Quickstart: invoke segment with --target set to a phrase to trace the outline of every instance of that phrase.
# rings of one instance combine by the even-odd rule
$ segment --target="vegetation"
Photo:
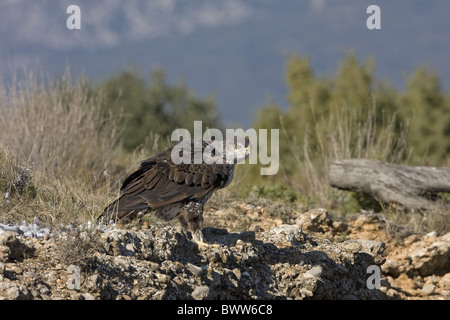
[[[131,151],[147,142],[149,138],[155,135],[169,137],[175,128],[185,128],[193,134],[193,125],[195,120],[202,120],[204,128],[220,128],[215,102],[212,97],[204,99],[196,97],[193,93],[188,90],[184,83],[176,85],[169,85],[163,72],[159,70],[153,72],[149,85],[138,72],[131,70],[126,70],[107,80],[99,86],[98,90],[105,95],[105,103],[101,106],[106,114],[122,115],[121,120],[123,127],[123,146],[126,151]]]
[[[353,54],[348,54],[339,65],[336,75],[325,78],[316,77],[311,67],[309,59],[295,55],[289,58],[286,71],[286,79],[289,89],[287,111],[273,103],[260,109],[253,124],[257,128],[280,128],[280,174],[271,179],[282,181],[298,192],[322,199],[335,191],[330,188],[327,177],[328,164],[335,159],[350,158],[363,158],[376,159],[395,163],[443,166],[450,164],[450,117],[444,115],[450,114],[450,95],[441,89],[437,75],[422,67],[417,69],[413,75],[408,78],[405,92],[399,92],[390,85],[375,79],[373,61],[368,59],[361,65]],[[255,168],[251,181],[260,179]]]
[[[126,70],[97,85],[90,83],[88,79],[73,80],[68,72],[64,77],[50,81],[30,76],[9,86],[0,86],[0,124],[2,131],[0,138],[0,190],[5,196],[0,197],[0,222],[18,222],[36,217],[50,224],[87,222],[94,219],[117,194],[121,180],[144,158],[168,146],[171,132],[177,128],[193,129],[193,120],[203,120],[203,130],[207,127],[221,128],[214,98],[199,98],[183,83],[169,84],[162,71],[152,72],[149,82],[135,70]],[[364,195],[338,191],[329,186],[327,174],[328,165],[332,160],[351,157],[377,159],[400,164],[450,166],[450,94],[442,89],[438,75],[424,67],[420,67],[406,79],[405,91],[399,91],[387,82],[376,79],[374,75],[375,64],[370,58],[362,63],[352,54],[348,54],[340,63],[335,74],[327,77],[318,77],[312,69],[309,58],[293,55],[287,60],[286,75],[288,108],[284,110],[274,102],[260,108],[255,116],[253,128],[280,129],[280,170],[276,176],[260,176],[258,165],[238,165],[235,182],[230,186],[225,203],[238,196],[255,201],[260,198],[264,208],[269,201],[307,208],[319,206],[328,208],[339,214],[356,212],[362,209],[380,211],[402,222],[411,222],[415,229],[448,231],[449,211],[416,215],[406,214],[376,202]]]
[[[374,63],[370,58],[361,64],[353,54],[348,54],[339,65],[335,75],[324,78],[317,77],[311,67],[309,58],[293,55],[288,59],[286,71],[286,80],[289,90],[287,98],[289,103],[287,110],[283,110],[274,102],[258,110],[254,124],[254,128],[280,128],[280,170],[277,176],[260,178],[258,167],[252,168],[248,183],[273,185],[274,181],[288,187],[308,198],[307,206],[321,206],[330,208],[341,214],[358,211],[362,209],[381,211],[404,222],[413,224],[415,229],[423,229],[448,230],[448,224],[436,223],[432,221],[449,219],[449,213],[446,209],[420,214],[393,214],[397,209],[382,204],[363,194],[338,191],[330,187],[327,174],[329,164],[334,160],[346,158],[367,158],[408,165],[450,166],[450,94],[442,90],[438,76],[424,67],[420,67],[406,79],[406,89],[401,93],[388,83],[377,80],[374,75]]]
[[[85,220],[96,215],[104,203],[104,195],[109,193],[110,171],[114,168],[113,164],[119,153],[120,139],[119,141],[120,128],[112,115],[104,116],[99,108],[103,97],[94,93],[87,79],[81,79],[74,84],[68,76],[45,85],[32,75],[20,82],[13,83],[9,88],[0,88],[0,124],[2,131],[0,138],[0,184],[2,195],[0,202],[1,220],[19,222],[37,217],[41,220],[56,223]]]

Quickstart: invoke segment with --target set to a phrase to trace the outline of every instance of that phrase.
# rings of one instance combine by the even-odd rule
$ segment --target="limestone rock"
[[[350,297],[360,299],[376,299],[384,296],[381,291],[368,289],[366,285],[366,267],[377,263],[375,258],[383,246],[375,250],[367,249],[367,254],[359,256],[341,249],[341,245],[302,232],[301,226],[284,224],[264,232],[252,232],[230,233],[226,230],[209,227],[204,229],[204,238],[209,244],[201,246],[192,241],[191,234],[174,227],[149,226],[143,230],[131,230],[115,229],[103,232],[98,238],[85,237],[86,241],[99,241],[91,248],[98,248],[97,252],[85,251],[92,256],[79,268],[54,253],[67,238],[63,234],[46,239],[27,240],[27,248],[36,250],[34,255],[22,255],[20,259],[12,259],[12,254],[8,252],[8,260],[1,269],[0,297],[7,299],[202,299],[346,299]],[[24,240],[8,234],[2,242],[11,252],[24,245]],[[372,248],[377,247],[360,244],[361,248]]]
[[[450,235],[429,234],[424,236],[412,235],[398,243],[389,239],[383,231],[382,220],[374,216],[356,218],[354,222],[336,223],[324,209],[294,215],[289,223],[266,223],[272,227],[258,231],[230,232],[226,229],[209,227],[202,230],[207,245],[200,245],[194,242],[190,233],[172,226],[148,225],[143,230],[107,229],[101,231],[99,237],[79,237],[79,241],[97,241],[87,246],[91,250],[73,250],[85,256],[80,265],[57,254],[63,248],[71,249],[65,231],[45,238],[25,238],[21,235],[5,232],[0,235],[0,299],[77,299],[81,300],[104,299],[345,299],[450,299],[449,247]],[[381,267],[381,288],[368,289],[368,269],[371,265]],[[73,245],[86,245],[77,241]],[[344,229],[348,233],[340,235]]]
[[[192,298],[194,298],[196,300],[212,300],[216,298],[218,296],[217,295],[214,289],[212,289],[207,286],[199,286],[195,288],[195,289],[192,293]]]

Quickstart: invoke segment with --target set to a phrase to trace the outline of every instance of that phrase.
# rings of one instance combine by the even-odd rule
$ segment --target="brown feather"
[[[176,172],[174,177],[174,181],[178,183],[183,182],[184,182],[185,178],[185,173],[183,171],[179,170],[177,171]]]
[[[154,188],[158,183],[163,176],[164,176],[163,173],[159,172],[155,175],[155,176],[149,183],[145,185],[146,189],[150,190]]]
[[[143,185],[147,186],[156,176],[156,175],[160,173],[160,171],[156,169],[158,168],[155,168],[151,169],[144,174],[143,173],[142,178],[141,180]]]
[[[194,175],[193,182],[195,185],[200,185],[200,184],[202,180],[202,174],[198,172],[197,171]]]
[[[172,168],[168,165],[166,165],[163,170],[164,171],[162,171],[164,175],[168,177],[168,176],[170,172],[170,168]]]
[[[202,184],[208,183],[209,179],[209,175],[206,173],[202,175]]]
[[[122,189],[121,192],[122,196],[124,194],[131,194],[138,193],[143,191],[144,187],[141,180],[134,180],[125,187],[127,188]]]
[[[190,185],[189,186],[193,184],[194,174],[190,172],[189,171],[186,175],[185,180],[186,185]]]
[[[176,172],[176,168],[173,166],[171,166],[170,169],[168,177],[170,180],[174,180],[174,177]]]
[[[215,185],[217,179],[217,175],[213,173],[211,173],[209,177],[209,181],[208,181],[210,185]]]
[[[202,188],[206,189],[210,187],[209,180],[209,176],[206,174],[204,174],[202,178],[201,185]]]

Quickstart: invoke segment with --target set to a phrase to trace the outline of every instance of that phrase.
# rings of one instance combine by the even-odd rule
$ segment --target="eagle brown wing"
[[[99,219],[103,217],[106,221],[110,220],[112,214],[117,213],[117,219],[125,216],[127,212],[134,210],[140,210],[148,208],[153,209],[187,200],[191,200],[200,199],[207,196],[214,191],[227,185],[233,177],[234,168],[232,164],[208,164],[204,163],[198,164],[193,164],[194,149],[192,144],[191,153],[191,164],[184,163],[176,164],[172,161],[171,156],[173,147],[155,156],[141,162],[139,169],[134,172],[123,181],[120,198],[109,205]],[[202,142],[203,149],[207,146],[207,142]]]

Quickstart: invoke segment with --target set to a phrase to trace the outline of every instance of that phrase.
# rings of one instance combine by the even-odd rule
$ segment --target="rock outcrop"
[[[380,290],[367,288],[368,275],[367,268],[372,265],[379,266],[383,261],[384,242],[352,240],[338,244],[302,232],[300,225],[281,225],[266,232],[229,233],[224,229],[204,228],[204,237],[210,244],[198,244],[192,241],[190,234],[171,226],[151,226],[147,229],[138,231],[119,229],[104,232],[87,229],[62,233],[46,239],[23,239],[10,232],[0,234],[0,298],[7,299],[379,299],[385,296]],[[84,240],[85,256],[80,250],[77,257],[70,256],[71,246],[79,246]]]
[[[304,213],[297,213],[287,225],[279,221],[258,221],[267,228],[258,227],[255,231],[229,232],[225,229],[207,227],[202,230],[207,244],[199,244],[192,241],[191,234],[173,226],[158,224],[137,229],[78,227],[37,238],[26,237],[14,231],[0,231],[0,299],[249,299],[450,299],[450,234],[439,236],[432,234],[421,236],[412,234],[399,240],[391,236],[384,220],[373,214],[362,214],[345,222],[334,221],[325,209],[315,209]],[[263,209],[258,211],[254,217],[264,217]]]

